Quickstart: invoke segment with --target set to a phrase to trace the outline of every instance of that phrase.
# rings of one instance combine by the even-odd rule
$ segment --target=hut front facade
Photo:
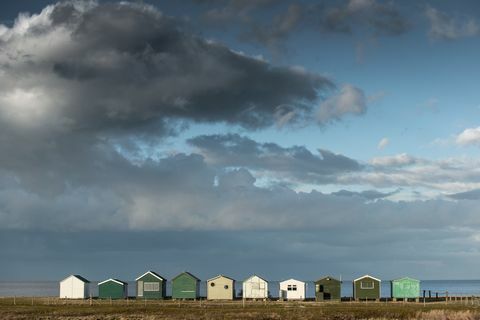
[[[401,298],[405,299],[412,298],[418,298],[420,295],[420,281],[418,280],[407,277],[397,279],[391,281],[391,297],[397,299]]]
[[[291,279],[280,282],[280,288],[279,297],[280,299],[293,300],[304,300],[306,296],[306,286],[305,282],[293,279]]]
[[[198,299],[200,296],[200,279],[188,272],[183,272],[172,279],[172,299]]]
[[[124,299],[128,297],[128,284],[120,280],[111,278],[109,279],[98,283],[98,297],[101,299]]]
[[[243,298],[250,299],[268,299],[268,282],[264,279],[256,275],[254,275],[243,281],[242,288]]]
[[[233,300],[235,297],[235,280],[231,278],[221,275],[219,275],[211,279],[207,280],[207,300]]]
[[[136,280],[136,295],[137,299],[161,299],[165,298],[166,294],[166,279],[162,277],[156,273],[152,271],[148,271],[134,280]]]
[[[61,281],[60,280],[59,297],[63,299],[85,299],[89,297],[90,293],[89,286],[90,282],[86,279],[78,275],[71,275]]]
[[[329,276],[321,278],[315,281],[315,297],[317,301],[334,300],[341,300],[341,281]]]
[[[354,299],[359,300],[376,300],[380,299],[381,293],[381,287],[380,289],[381,280],[371,276],[366,275],[361,277],[354,280],[353,283],[353,287]]]

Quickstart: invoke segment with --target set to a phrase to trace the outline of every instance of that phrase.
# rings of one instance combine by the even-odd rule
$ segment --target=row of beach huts
[[[137,299],[166,299],[166,279],[153,271],[148,271],[135,279]],[[200,279],[188,272],[184,272],[171,279],[172,292],[171,299],[195,300],[200,298]],[[235,300],[235,280],[223,275],[219,275],[206,281],[207,300]],[[82,276],[72,275],[60,281],[60,298],[67,299],[85,299],[90,297],[90,282]],[[381,296],[381,280],[370,275],[366,275],[353,280],[353,299],[358,300],[378,300]],[[326,276],[315,281],[315,297],[317,301],[341,300],[341,281],[330,276]],[[270,299],[269,285],[268,281],[257,275],[253,275],[242,282],[242,299]],[[420,281],[407,277],[391,280],[391,296],[395,299],[414,299],[420,296]],[[128,295],[128,283],[117,279],[111,278],[98,283],[98,299],[126,299]],[[306,283],[292,278],[279,283],[279,300],[306,300]]]

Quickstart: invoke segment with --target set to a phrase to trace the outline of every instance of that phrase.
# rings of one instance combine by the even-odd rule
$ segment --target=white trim
[[[368,282],[372,284],[372,286],[371,287],[367,286],[364,286],[365,283],[367,283],[367,281],[362,281],[361,283],[360,281],[360,289],[366,290],[370,290],[375,289],[375,282],[373,281],[368,281]]]
[[[207,282],[211,282],[210,281],[223,277],[221,278],[225,278],[234,282],[235,282],[235,280],[231,278],[220,274],[221,275],[219,275],[207,280]]]
[[[146,272],[142,275],[136,278],[135,281],[137,281],[143,277],[148,274],[150,274],[156,278],[163,281],[167,280],[165,279],[151,271],[148,271]]]
[[[123,286],[125,285],[125,283],[115,279],[111,278],[109,279],[108,279],[98,283],[98,285],[100,285],[110,281],[112,281]]]
[[[381,282],[381,280],[372,276],[371,276],[367,274],[368,275],[365,275],[354,280],[353,281],[353,282],[357,282],[357,281],[368,277],[369,278],[373,279],[377,281]]]
[[[265,279],[255,274],[252,275],[248,278],[243,281],[244,282],[246,282],[255,277],[256,277],[265,282],[267,283],[269,282]]]
[[[305,285],[305,282],[291,278],[292,279],[285,280],[280,282],[280,284],[285,283],[291,282],[292,280],[292,282],[303,283],[301,284]]]

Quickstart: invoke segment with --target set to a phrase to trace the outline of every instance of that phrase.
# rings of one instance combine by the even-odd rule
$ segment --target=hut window
[[[154,292],[160,291],[160,284],[157,282],[145,282],[144,285],[144,291]]]
[[[230,286],[226,285],[225,284],[224,289],[228,289],[229,287]]]
[[[210,284],[211,287],[214,287],[215,285],[214,281],[213,283],[212,281]]]
[[[287,287],[287,291],[297,291],[297,286],[295,285],[288,285]]]
[[[361,289],[374,289],[374,282],[372,281],[362,281],[361,284]]]

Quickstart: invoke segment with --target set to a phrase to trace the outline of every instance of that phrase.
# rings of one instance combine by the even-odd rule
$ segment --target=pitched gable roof
[[[108,279],[98,283],[98,285],[105,284],[103,283],[111,282],[111,281],[121,285],[128,285],[128,283],[114,278],[109,278],[111,279]]]
[[[182,275],[186,274],[187,275],[192,278],[198,281],[202,281],[201,280],[189,272],[185,271],[186,272],[183,272],[179,274],[171,280],[173,281]]]
[[[152,271],[148,271],[146,272],[140,276],[135,279],[135,281],[137,281],[145,276],[145,275],[150,274],[158,279],[162,281],[166,281],[166,279],[162,277],[158,274]]]
[[[367,274],[368,275],[365,275],[354,280],[352,281],[355,282],[362,279],[366,278],[370,278],[375,280],[379,282],[381,282],[381,280],[372,276],[371,276]]]
[[[207,280],[207,282],[220,278],[224,278],[228,279],[232,281],[236,281],[234,279],[220,274],[221,275],[217,275],[217,276]]]

